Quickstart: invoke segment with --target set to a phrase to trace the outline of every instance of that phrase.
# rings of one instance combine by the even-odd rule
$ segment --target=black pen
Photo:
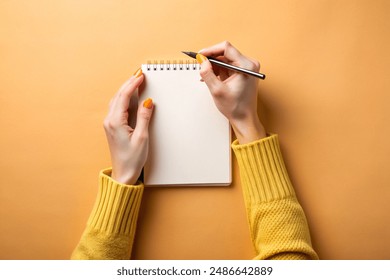
[[[231,65],[216,59],[212,57],[207,57],[210,62],[219,66],[230,69],[236,71],[253,76],[261,79],[265,79],[265,74],[259,73],[246,69]],[[198,53],[190,52],[181,51],[185,54],[195,59],[197,54]]]

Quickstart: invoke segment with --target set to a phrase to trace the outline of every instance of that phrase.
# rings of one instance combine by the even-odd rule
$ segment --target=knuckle
[[[224,94],[225,90],[223,86],[224,85],[217,85],[213,87],[212,91],[212,95],[217,98],[222,97]]]
[[[148,130],[144,131],[139,135],[139,141],[144,142],[148,140],[149,136],[148,132],[146,131]]]
[[[260,69],[260,63],[256,60],[248,58],[248,60],[245,64],[247,65],[245,67],[249,69],[250,70],[255,71],[259,71]]]
[[[225,48],[229,48],[233,45],[227,40],[226,40],[222,42],[224,43],[223,44]]]
[[[107,130],[111,127],[111,125],[110,120],[106,118],[105,120],[104,118],[103,125],[104,129]]]
[[[259,71],[260,69],[260,62],[256,60],[253,61],[253,66],[254,70]]]
[[[223,43],[223,47],[224,51],[225,54],[231,52],[232,52],[233,47],[231,43],[229,41],[225,40]]]
[[[149,135],[148,130],[144,130],[142,131],[137,133],[135,138],[137,145],[140,145],[148,141],[149,137]]]
[[[141,110],[140,114],[139,112],[140,117],[146,120],[146,121],[150,121],[151,117],[151,113],[145,110]]]
[[[103,122],[103,126],[106,131],[113,131],[115,128],[116,127],[115,122],[112,121],[112,119],[107,117]]]

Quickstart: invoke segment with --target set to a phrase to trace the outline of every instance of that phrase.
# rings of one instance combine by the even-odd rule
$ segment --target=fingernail
[[[199,53],[196,55],[196,60],[197,60],[199,64],[203,63],[203,62],[208,60],[207,57],[206,57],[203,55]]]
[[[145,100],[143,104],[144,107],[148,109],[151,109],[153,106],[153,102],[151,98],[149,98]]]
[[[135,76],[137,78],[141,76],[142,74],[142,69],[140,68],[132,75]]]

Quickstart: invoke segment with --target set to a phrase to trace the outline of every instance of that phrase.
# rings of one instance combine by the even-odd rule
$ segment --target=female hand
[[[109,111],[104,121],[104,126],[110,150],[112,165],[112,172],[111,177],[118,182],[125,184],[136,184],[147,158],[149,138],[148,129],[149,122],[151,118],[153,109],[153,103],[151,99],[148,99],[143,102],[143,106],[139,106],[137,111],[138,97],[137,90],[144,78],[140,68],[136,73],[123,84],[111,101],[109,107]]]
[[[230,122],[240,144],[243,144],[266,137],[265,130],[258,117],[257,112],[257,97],[258,81],[256,78],[240,73],[216,66],[213,67],[205,56],[211,56],[230,64],[258,72],[260,68],[260,63],[245,56],[244,56],[228,42],[223,42],[200,51],[197,57],[198,62],[202,64],[200,74],[202,78],[207,85],[213,97],[215,103],[220,112],[226,116]]]

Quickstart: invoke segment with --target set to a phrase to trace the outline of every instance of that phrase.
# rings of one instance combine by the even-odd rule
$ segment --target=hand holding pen
[[[222,61],[210,56],[207,57],[207,58],[212,64],[217,65],[221,67],[235,71],[249,75],[259,78],[264,80],[266,76],[265,75],[265,74],[252,71],[248,69],[236,66]],[[196,59],[198,53],[192,52],[187,52],[183,51],[183,53],[195,59]]]
[[[267,136],[265,130],[258,117],[257,111],[258,80],[250,76],[241,74],[236,71],[231,71],[225,67],[216,67],[213,69],[212,65],[207,57],[214,57],[222,61],[254,72],[258,72],[260,68],[259,62],[243,55],[234,47],[228,42],[223,42],[200,51],[196,58],[201,65],[200,75],[208,87],[213,97],[215,103],[220,112],[225,115],[230,122],[240,144],[244,144]]]

